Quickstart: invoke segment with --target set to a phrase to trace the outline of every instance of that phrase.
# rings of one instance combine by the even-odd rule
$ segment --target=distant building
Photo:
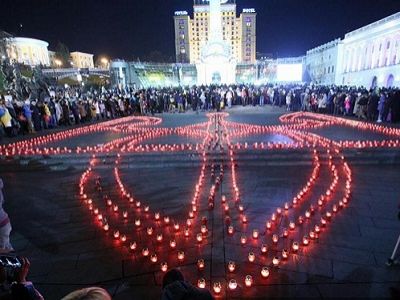
[[[363,86],[367,88],[373,88],[377,86],[383,86],[388,87],[396,85],[400,87],[400,12],[346,34],[343,40],[343,49],[339,55],[337,63],[339,70],[339,75],[337,76],[336,83],[342,85],[354,85]]]
[[[335,40],[307,51],[305,65],[306,71],[310,77],[311,82],[315,84],[330,85],[335,84],[336,80],[338,55],[341,51],[342,44],[340,38]]]
[[[23,37],[13,37],[9,39],[7,47],[7,55],[11,60],[15,60],[19,63],[32,66],[41,65],[46,66],[50,66],[50,63],[48,51],[48,43],[44,41],[36,39]]]
[[[175,12],[174,20],[175,30],[175,40],[176,62],[196,64],[201,60],[202,50],[207,43],[209,38],[210,20],[210,8],[208,0],[194,0],[194,7],[193,5],[194,14],[192,20],[187,11],[179,11]],[[222,6],[222,12],[221,19],[223,34],[223,38],[231,47],[231,53],[238,63],[256,63],[256,13],[254,9],[244,9],[238,18],[237,15],[236,0],[226,0],[221,2]]]
[[[93,54],[85,53],[76,51],[70,53],[72,63],[74,68],[94,68],[94,65]]]
[[[49,50],[48,52],[49,56],[50,66],[53,67],[57,67],[57,62],[56,64],[57,59],[56,57],[56,53],[55,51],[51,51]]]

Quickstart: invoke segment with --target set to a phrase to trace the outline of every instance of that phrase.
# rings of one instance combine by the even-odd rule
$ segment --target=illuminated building
[[[175,30],[175,41],[176,61],[180,63],[188,63],[195,64],[200,62],[202,58],[202,52],[213,32],[211,22],[213,22],[211,18],[210,4],[210,0],[194,0],[193,12],[194,10],[193,19],[191,19],[187,11],[179,11],[175,12],[174,20]],[[256,13],[254,9],[243,9],[242,13],[237,18],[236,0],[221,0],[221,12],[218,17],[221,26],[222,40],[228,44],[230,49],[230,53],[237,63],[256,63]]]
[[[94,68],[93,54],[85,53],[76,51],[70,53],[71,61],[73,65],[73,67],[78,68]]]
[[[338,70],[337,66],[338,56],[341,52],[342,44],[341,39],[337,39],[335,40],[307,51],[306,58],[306,69],[310,77],[311,82],[315,84],[330,85],[335,83]]]
[[[336,84],[343,85],[353,85],[364,86],[367,88],[373,88],[377,86],[383,86],[387,87],[400,85],[400,12],[353,31],[346,34],[343,40],[343,49],[339,55],[337,63],[339,70],[339,74],[336,79]]]
[[[50,65],[48,50],[48,43],[44,41],[36,39],[31,38],[19,37],[13,37],[8,40],[7,51],[7,55],[10,59],[19,63],[31,66],[41,65],[46,66]]]
[[[400,12],[349,33],[342,39],[337,39],[308,51],[305,56],[273,59],[267,55],[261,55],[261,59],[255,60],[256,15],[253,9],[246,9],[237,19],[236,14],[236,2],[232,0],[194,0],[194,15],[192,20],[186,11],[176,12],[174,17],[177,64],[125,63],[121,66],[112,69],[117,80],[124,78],[123,82],[127,85],[137,84],[139,86],[166,86],[177,85],[188,86],[196,84],[225,83],[251,83],[255,84],[301,82],[328,85],[334,84],[339,85],[374,87],[400,86]],[[247,46],[244,42],[248,37],[250,41],[250,59],[245,55]],[[217,13],[212,15],[211,4],[216,5]],[[249,27],[246,23],[246,16],[250,18]],[[234,31],[228,24],[235,27]]]

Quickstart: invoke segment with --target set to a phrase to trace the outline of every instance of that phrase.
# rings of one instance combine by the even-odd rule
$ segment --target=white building
[[[74,68],[94,68],[94,65],[93,54],[85,53],[76,51],[70,53],[72,63]]]
[[[342,50],[342,43],[340,38],[330,42],[307,51],[306,55],[306,59],[305,66],[311,81],[313,84],[330,85],[335,84],[338,71],[337,67],[338,57]]]
[[[7,52],[9,58],[15,60],[19,63],[28,65],[33,66],[40,65],[49,66],[50,64],[49,56],[48,51],[48,43],[44,41],[36,39],[31,38],[19,37],[9,38],[9,42]]]
[[[363,86],[367,88],[381,87],[400,86],[400,12],[346,34],[343,40],[343,48],[338,57],[337,65],[339,69],[335,84],[342,85],[352,85]]]

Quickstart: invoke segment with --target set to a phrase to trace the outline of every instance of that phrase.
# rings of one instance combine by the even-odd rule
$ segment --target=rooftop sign
[[[184,16],[188,15],[188,12],[186,11],[175,11],[175,16]]]
[[[255,9],[253,8],[246,8],[241,12],[246,13],[256,13]]]

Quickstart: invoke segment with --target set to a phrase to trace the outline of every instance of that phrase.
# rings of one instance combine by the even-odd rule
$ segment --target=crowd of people
[[[286,107],[287,111],[308,111],[338,115],[352,116],[370,121],[395,123],[400,121],[400,90],[396,88],[367,89],[360,87],[315,86],[299,85],[266,85],[262,86],[242,85],[215,85],[183,88],[152,88],[136,90],[132,88],[91,90],[84,92],[79,89],[69,88],[60,88],[49,91],[49,95],[43,99],[33,99],[17,100],[11,93],[0,96],[0,136],[5,135],[10,137],[32,133],[60,126],[67,126],[115,118],[135,114],[183,113],[189,110],[198,111],[219,111],[236,105],[243,106],[259,106],[270,105],[282,107]]]

